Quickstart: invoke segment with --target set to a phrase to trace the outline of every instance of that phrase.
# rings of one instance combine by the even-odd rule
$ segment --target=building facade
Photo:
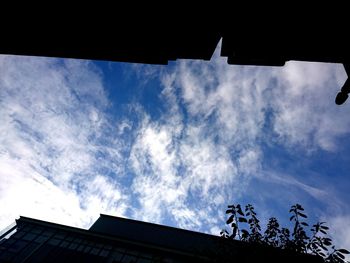
[[[293,256],[284,254],[280,250],[252,247],[242,242],[228,242],[219,237],[201,233],[153,224],[105,215],[100,215],[99,219],[87,230],[52,223],[25,217],[21,217],[0,235],[0,262],[102,262],[145,263],[160,262],[169,263],[192,262],[320,262],[318,258],[311,256]]]

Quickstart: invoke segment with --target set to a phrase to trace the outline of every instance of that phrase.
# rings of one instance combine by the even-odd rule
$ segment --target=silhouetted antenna
[[[350,82],[349,78],[350,72],[350,65],[348,64],[344,64],[344,67],[348,76],[348,77],[340,91],[337,95],[335,101],[336,104],[338,105],[342,105],[347,99],[349,95],[348,95],[350,92]]]

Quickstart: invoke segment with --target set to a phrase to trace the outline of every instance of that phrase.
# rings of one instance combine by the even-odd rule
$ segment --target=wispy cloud
[[[37,217],[78,226],[87,226],[102,212],[120,215],[212,233],[224,224],[226,204],[233,202],[257,202],[264,218],[278,215],[269,213],[282,210],[287,212],[286,202],[287,198],[293,201],[306,196],[309,207],[329,207],[328,199],[340,206],[342,194],[329,188],[330,177],[314,184],[312,167],[306,167],[303,176],[295,176],[296,171],[276,160],[298,155],[293,161],[305,162],[317,153],[332,154],[341,151],[343,146],[339,141],[350,129],[350,120],[345,107],[335,107],[333,99],[345,78],[345,73],[341,65],[289,62],[284,68],[230,66],[216,53],[211,62],[181,60],[166,67],[134,67],[137,76],[142,79],[141,85],[161,85],[157,102],[164,103],[153,107],[163,110],[156,117],[139,101],[128,102],[129,112],[118,123],[108,112],[112,104],[103,83],[102,73],[91,62],[2,56],[0,60],[1,77],[0,82],[0,209],[4,211],[0,217],[0,224],[10,223],[20,214]],[[326,216],[331,209],[326,208],[321,216]]]
[[[309,172],[305,170],[305,178],[293,178],[293,171],[285,171],[284,176],[273,170],[265,170],[269,161],[266,155],[270,145],[278,145],[288,154],[300,154],[308,156],[317,150],[329,152],[337,151],[339,146],[337,140],[349,131],[350,123],[346,117],[347,111],[334,105],[334,97],[346,76],[341,65],[314,63],[288,62],[284,68],[230,66],[216,53],[211,63],[198,61],[179,61],[171,65],[167,71],[162,71],[159,77],[163,86],[163,91],[160,95],[168,109],[159,120],[151,120],[145,112],[144,121],[138,132],[131,156],[131,161],[136,172],[133,186],[139,200],[143,218],[159,222],[170,218],[180,225],[208,231],[224,221],[220,212],[228,202],[256,200],[257,195],[263,198],[268,196],[258,193],[262,190],[250,185],[251,179],[262,180],[269,185],[265,190],[278,196],[289,187],[293,188],[294,193],[303,192],[320,205],[330,205],[324,200],[334,193],[327,193],[327,184],[315,186],[309,184]],[[261,210],[267,211],[272,206],[262,202]],[[278,198],[273,198],[275,203],[279,202]],[[197,222],[199,216],[201,221]]]
[[[350,246],[350,228],[349,224],[350,216],[347,212],[347,214],[335,215],[334,216],[330,215],[328,217],[324,218],[327,223],[327,226],[331,227],[330,228],[330,233],[332,237],[333,241],[333,243],[336,247],[337,249],[342,248],[349,250]],[[346,260],[350,260],[350,256],[348,255],[344,255],[346,256]]]
[[[113,172],[118,179],[118,163],[121,159],[119,151],[122,146],[110,136],[114,132],[104,111],[109,103],[103,86],[100,72],[89,62],[73,60],[64,60],[10,56],[0,56],[0,63],[0,136],[0,184],[1,208],[0,225],[8,224],[20,215],[30,216],[67,224],[86,227],[103,211],[122,215],[125,211],[128,197],[124,194],[122,186],[118,184],[118,180],[112,180],[105,175]]]
[[[339,136],[348,133],[350,125],[346,110],[335,105],[334,100],[336,93],[345,81],[346,75],[342,65],[338,65],[323,63],[304,63],[290,62],[281,70],[279,70],[278,87],[273,92],[273,108],[276,113],[275,118],[274,129],[282,138],[284,142],[295,144],[300,144],[305,147],[318,148],[329,151],[334,151],[337,147],[336,141]]]

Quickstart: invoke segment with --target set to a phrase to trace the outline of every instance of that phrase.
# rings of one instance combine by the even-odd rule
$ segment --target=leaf
[[[226,224],[228,224],[232,223],[234,219],[234,215],[231,215],[226,222]]]
[[[336,253],[336,256],[339,256],[341,259],[345,259],[345,256],[344,255],[340,253]]]
[[[234,239],[236,236],[237,231],[237,227],[234,227],[232,233],[231,237]]]
[[[290,217],[290,221],[291,221],[296,217],[294,215]]]
[[[324,230],[320,229],[320,232],[326,235],[327,234]]]
[[[341,258],[336,254],[335,255],[334,253],[333,258],[337,260],[335,261],[330,261],[333,262],[343,262]]]
[[[249,232],[247,230],[243,229],[242,231],[241,229],[242,235],[243,236],[245,237],[249,236]]]
[[[242,210],[238,210],[237,213],[242,216],[245,216]]]
[[[336,251],[338,251],[343,254],[350,254],[350,252],[348,250],[344,249],[339,249]]]
[[[247,223],[247,219],[242,217],[241,216],[238,220],[238,221],[244,223],[242,222]]]
[[[324,243],[326,246],[330,246],[332,243],[330,241],[326,240],[324,240]]]
[[[309,225],[305,222],[301,222],[301,225],[306,226],[307,226]]]
[[[319,227],[325,230],[329,230],[329,227],[325,226],[321,226]]]
[[[237,205],[237,213],[241,215],[242,216],[244,216],[243,212],[240,206],[238,207]]]
[[[233,212],[233,210],[231,209],[227,210],[226,209],[226,214],[229,214]]]
[[[320,252],[317,254],[323,257],[323,258],[327,256],[322,252]]]
[[[306,218],[308,217],[304,214],[300,212],[297,213],[297,214],[302,217],[305,218]]]

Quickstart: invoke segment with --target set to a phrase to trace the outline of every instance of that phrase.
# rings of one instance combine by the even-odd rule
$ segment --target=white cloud
[[[348,214],[344,214],[346,215],[338,215],[333,217],[329,216],[325,221],[327,222],[327,226],[330,228],[329,233],[333,239],[333,243],[336,247],[336,249],[343,248],[347,249],[348,251],[350,248],[350,228],[349,224],[350,220],[350,215]],[[346,256],[346,260],[350,260],[350,256],[348,255],[344,255]]]
[[[134,218],[161,223],[170,222],[181,227],[204,231],[216,231],[226,205],[244,196],[258,195],[258,192],[246,192],[251,178],[268,181],[299,189],[318,200],[329,197],[325,191],[302,180],[291,177],[287,171],[272,178],[266,177],[264,150],[260,143],[272,144],[276,143],[292,152],[296,146],[303,151],[323,150],[337,151],[339,137],[348,133],[350,124],[345,107],[334,106],[334,97],[345,78],[344,71],[340,65],[289,62],[285,68],[245,67],[227,65],[226,60],[216,54],[211,62],[180,61],[160,73],[151,67],[137,69],[137,74],[154,78],[159,77],[163,87],[160,97],[166,105],[166,110],[157,121],[146,114],[141,106],[133,105],[133,117],[112,125],[111,121],[104,111],[109,105],[99,72],[89,62],[3,56],[0,60],[1,77],[0,82],[0,166],[0,187],[1,207],[8,211],[0,217],[0,224],[10,223],[19,214],[30,215],[45,219],[47,215],[52,216],[51,220],[72,225],[86,226],[101,212],[124,215],[131,203],[136,205],[131,208]],[[130,132],[134,141],[124,142],[117,139]],[[121,185],[119,178],[126,174],[133,178],[128,178],[129,184]],[[122,153],[127,143],[132,143],[129,156]],[[129,160],[130,167],[127,173],[123,170]],[[107,177],[109,173],[113,174],[114,180]]]
[[[109,121],[104,109],[109,105],[100,74],[89,62],[74,60],[64,60],[10,56],[0,56],[0,123],[0,186],[1,208],[0,225],[4,227],[20,215],[29,216],[75,226],[88,227],[101,212],[124,214],[128,200],[119,184],[100,174],[99,169],[118,172],[115,168],[120,160],[120,145],[112,135]]]
[[[171,211],[177,223],[180,228],[191,229],[195,229],[202,225],[201,224],[199,217],[194,211],[187,208],[183,208],[177,209],[179,208],[176,208]]]
[[[335,105],[334,100],[335,96],[345,81],[346,75],[342,65],[322,63],[289,62],[282,70],[278,71],[279,74],[278,83],[280,87],[273,90],[273,103],[274,111],[276,112],[274,130],[287,142],[313,148],[317,147],[329,151],[336,151],[336,140],[340,136],[349,132],[350,122],[347,113],[346,108]]]
[[[332,197],[332,193],[330,193],[329,189],[321,189],[314,186],[312,186],[301,181],[295,178],[295,176],[285,173],[279,173],[272,171],[268,171],[264,172],[264,176],[260,178],[267,181],[269,181],[274,184],[281,184],[290,188],[295,187],[302,190],[317,200],[321,202],[323,202],[327,204],[335,203],[336,201],[335,197]],[[285,194],[287,196],[283,198],[285,198],[288,196],[286,192]],[[293,194],[293,190],[292,192],[289,194]]]
[[[337,151],[337,139],[350,131],[350,119],[346,117],[347,113],[346,108],[337,107],[334,103],[334,98],[345,79],[345,73],[341,65],[320,63],[290,62],[283,68],[250,66],[244,67],[227,65],[226,59],[219,57],[217,50],[211,62],[178,60],[168,71],[162,71],[159,76],[164,88],[160,96],[166,104],[168,109],[159,120],[153,121],[145,115],[131,154],[131,160],[135,174],[133,188],[138,194],[143,217],[158,222],[172,216],[178,224],[206,231],[210,228],[214,229],[218,219],[217,211],[224,208],[225,202],[233,202],[243,196],[258,194],[245,192],[252,177],[262,179],[267,174],[263,165],[265,154],[261,143],[277,144],[292,153],[295,148],[311,154],[314,150]],[[286,176],[276,176],[271,184],[279,183],[297,188],[318,200],[329,197],[324,190],[309,185],[307,181],[293,179],[286,170]],[[204,222],[196,225],[195,218],[201,210],[206,211]],[[217,218],[208,225],[206,220],[213,217]],[[143,70],[138,70],[139,76]],[[208,229],[203,229],[204,224]]]

